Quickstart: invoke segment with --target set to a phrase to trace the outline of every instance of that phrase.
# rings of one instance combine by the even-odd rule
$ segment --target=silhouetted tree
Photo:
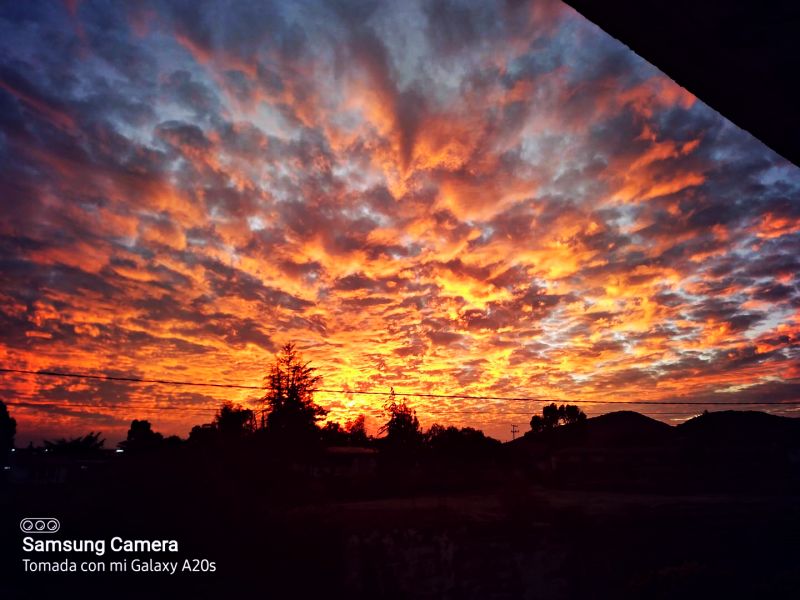
[[[269,433],[285,440],[304,438],[317,435],[318,429],[316,422],[325,417],[328,411],[313,402],[313,394],[321,379],[308,362],[303,362],[293,343],[286,343],[276,358],[274,364],[266,378],[267,392],[263,399],[266,410],[266,419],[262,424]]]
[[[530,424],[532,432],[539,432],[553,429],[558,426],[563,425],[580,422],[586,419],[585,413],[576,405],[558,405],[554,403],[542,407],[542,415],[534,415],[531,419]]]
[[[425,442],[434,453],[454,459],[465,459],[476,458],[482,455],[487,455],[501,446],[501,442],[485,435],[482,431],[470,427],[458,428],[454,426],[445,426],[434,423],[425,434]]]
[[[354,419],[347,422],[345,426],[345,429],[350,438],[351,443],[355,445],[362,445],[368,443],[368,438],[366,430],[366,416],[362,414]]]
[[[14,446],[14,442],[16,431],[16,421],[10,415],[5,404],[0,400],[0,453],[10,451]]]
[[[229,401],[222,404],[214,419],[213,424],[223,439],[239,439],[254,431],[255,427],[255,416],[252,410],[243,408]]]
[[[105,441],[101,437],[101,432],[90,432],[89,434],[69,439],[61,438],[55,441],[44,440],[45,449],[52,454],[75,457],[89,457],[97,455],[102,451]]]
[[[212,422],[194,426],[190,432],[188,439],[189,444],[195,447],[216,448],[242,440],[255,431],[256,427],[256,421],[254,411],[242,407],[230,401],[225,401],[220,406]],[[173,448],[180,444],[180,439],[172,435],[168,440]]]
[[[331,445],[338,445],[361,446],[368,444],[369,440],[366,431],[364,414],[357,417],[349,421],[343,426],[336,422],[327,422],[321,430],[321,437],[324,444]]]
[[[568,405],[563,405],[558,409],[562,412],[561,417],[562,424],[570,424],[584,421],[587,417],[585,413],[576,405],[566,404]]]
[[[338,422],[328,421],[321,429],[321,438],[324,444],[331,446],[347,445],[349,442],[349,436],[343,427]]]
[[[393,388],[392,387],[389,400],[383,408],[389,420],[379,429],[379,434],[386,434],[386,442],[390,447],[411,449],[419,445],[422,440],[422,434],[416,412],[403,401],[398,402]]]
[[[171,435],[164,438],[163,443],[163,447],[170,449],[175,449],[180,447],[185,441],[177,435]]]
[[[217,437],[217,430],[215,425],[209,423],[207,424],[197,425],[192,428],[187,441],[194,446],[208,446],[214,443]]]
[[[163,435],[153,431],[150,422],[146,420],[139,420],[133,419],[125,441],[120,442],[118,445],[122,450],[133,452],[152,451],[158,449],[163,442]]]
[[[537,415],[533,415],[531,419],[530,424],[531,431],[536,432],[540,432],[548,428],[545,424],[543,416]]]

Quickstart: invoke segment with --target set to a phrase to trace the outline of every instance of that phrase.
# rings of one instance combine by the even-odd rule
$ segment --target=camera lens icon
[[[60,523],[58,519],[50,517],[44,517],[40,518],[23,518],[20,522],[20,530],[26,533],[54,533],[60,530]]]

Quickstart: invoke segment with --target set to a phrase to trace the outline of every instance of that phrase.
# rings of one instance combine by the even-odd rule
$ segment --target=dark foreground
[[[354,479],[277,466],[259,470],[256,463],[242,464],[223,457],[189,461],[184,457],[130,460],[106,466],[66,483],[6,485],[2,491],[2,573],[0,598],[245,598],[673,598],[796,598],[800,585],[800,495],[790,490],[739,489],[728,491],[694,489],[677,494],[664,490],[567,489],[549,482],[546,486],[518,466],[485,464],[459,470],[384,464],[371,477]],[[61,520],[62,528],[52,539],[178,539],[179,553],[37,554],[22,552],[21,517],[55,516]],[[22,559],[89,561],[133,560],[137,558],[161,561],[204,559],[215,563],[215,572],[64,574],[22,572]]]

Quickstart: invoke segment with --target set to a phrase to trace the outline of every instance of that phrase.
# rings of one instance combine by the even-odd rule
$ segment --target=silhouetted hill
[[[634,411],[618,411],[590,418],[583,422],[563,426],[537,433],[529,431],[522,437],[506,445],[513,448],[523,448],[529,446],[571,447],[576,445],[601,448],[641,446],[658,446],[668,444],[712,447],[721,446],[800,446],[800,419],[774,415],[758,411],[739,411],[729,410],[704,413],[674,427]]]
[[[658,445],[669,442],[674,434],[674,428],[662,422],[633,411],[618,411],[587,419],[587,429],[586,442],[591,445],[596,445],[605,447],[620,446]]]
[[[800,445],[800,420],[756,411],[730,411],[725,411],[705,413],[677,426],[676,429],[682,441],[696,445],[711,446],[745,445],[749,446]]]
[[[596,489],[628,489],[674,491],[725,490],[764,490],[778,491],[796,488],[800,483],[800,420],[752,411],[726,411],[703,414],[675,427],[632,411],[619,411],[537,433],[529,432],[522,438],[508,445],[510,455],[517,465],[543,482],[554,486]]]
[[[510,446],[521,449],[527,446],[548,446],[558,448],[577,446],[605,448],[660,445],[671,442],[676,429],[662,422],[633,411],[618,411],[590,418],[582,422],[562,426],[538,433],[528,432],[521,438],[510,443]]]

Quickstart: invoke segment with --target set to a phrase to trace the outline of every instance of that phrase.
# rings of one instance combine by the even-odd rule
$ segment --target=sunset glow
[[[0,367],[259,386],[277,348],[293,340],[324,378],[325,389],[540,398],[542,402],[585,400],[588,415],[609,410],[608,401],[659,401],[636,409],[664,420],[685,418],[703,409],[674,402],[765,402],[800,401],[800,290],[800,171],[562,3],[548,0],[529,3],[388,2],[382,3],[253,2],[9,3],[0,8]],[[148,418],[159,431],[184,435],[225,398],[251,406],[259,392],[1,374],[0,396],[19,423],[19,441],[99,429],[112,441],[123,437],[132,418]],[[506,440],[512,422],[525,428],[538,402],[411,397],[421,421],[469,425]],[[373,434],[381,420],[383,397],[324,392],[315,399],[341,423],[363,412]],[[756,407],[791,416],[796,407]]]

